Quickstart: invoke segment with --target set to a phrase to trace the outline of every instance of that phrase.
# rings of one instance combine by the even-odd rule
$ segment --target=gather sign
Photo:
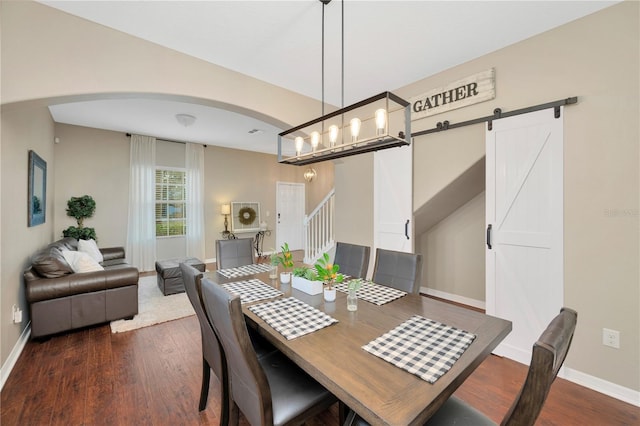
[[[459,80],[448,85],[411,98],[410,100],[412,115],[412,120],[418,119],[489,100],[495,99],[495,70],[492,68],[487,70]]]

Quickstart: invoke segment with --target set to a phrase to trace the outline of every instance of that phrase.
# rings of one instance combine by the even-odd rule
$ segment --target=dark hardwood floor
[[[29,341],[1,392],[1,424],[5,426],[16,425],[186,425],[219,424],[219,383],[213,374],[207,409],[200,413],[198,408],[201,374],[201,359],[199,326],[195,316],[123,333],[112,334],[108,324],[55,336],[45,342]],[[640,425],[640,408],[619,401],[561,379],[556,379],[537,425]],[[526,366],[491,355],[455,393],[499,423],[517,393],[526,375]],[[311,425],[337,425],[337,405],[310,421]],[[241,417],[241,424],[248,424]]]

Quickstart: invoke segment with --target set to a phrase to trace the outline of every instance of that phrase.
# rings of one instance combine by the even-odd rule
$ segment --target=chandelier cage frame
[[[383,92],[369,98],[287,130],[278,135],[278,161],[282,163],[300,166],[395,147],[410,145],[411,141],[411,111],[409,102],[390,92]],[[298,135],[304,139],[303,149],[295,155],[287,157],[283,155],[284,144],[288,147],[295,147],[295,139]],[[361,136],[353,140],[350,134],[350,119],[358,117],[361,121]],[[380,109],[384,109],[387,115],[386,124],[382,130],[376,128],[375,112]],[[330,125],[337,125],[339,134],[336,141],[333,145],[329,138],[329,130]],[[320,133],[320,139],[316,149],[311,146],[311,135],[314,131]]]

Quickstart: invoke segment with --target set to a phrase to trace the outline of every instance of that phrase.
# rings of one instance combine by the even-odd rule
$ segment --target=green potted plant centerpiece
[[[323,289],[323,282],[318,280],[316,270],[306,266],[301,266],[293,269],[292,287],[311,295],[316,295],[321,293]]]
[[[343,274],[339,274],[339,265],[331,263],[328,253],[324,253],[322,257],[320,257],[314,266],[316,270],[318,280],[324,282],[324,299],[330,302],[335,301],[336,295],[336,291],[332,284],[342,282],[344,278]]]
[[[289,283],[291,279],[291,274],[290,270],[294,264],[293,257],[289,248],[288,243],[285,242],[281,247],[281,253],[277,256],[277,260],[278,264],[281,264],[283,268],[283,272],[280,273],[280,279],[282,283]]]

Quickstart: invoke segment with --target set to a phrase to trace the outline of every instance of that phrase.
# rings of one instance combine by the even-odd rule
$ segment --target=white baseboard
[[[14,346],[6,361],[0,370],[0,391],[2,389],[11,372],[30,337],[31,330],[30,321],[21,334],[18,340]]]
[[[485,302],[457,295],[452,294],[429,288],[425,287],[421,287],[420,292],[425,294],[443,299],[449,300],[453,302],[459,303],[480,309],[485,309]]]
[[[624,402],[640,407],[640,392],[618,385],[573,369],[566,367],[564,369],[564,374],[558,376],[567,380]]]

